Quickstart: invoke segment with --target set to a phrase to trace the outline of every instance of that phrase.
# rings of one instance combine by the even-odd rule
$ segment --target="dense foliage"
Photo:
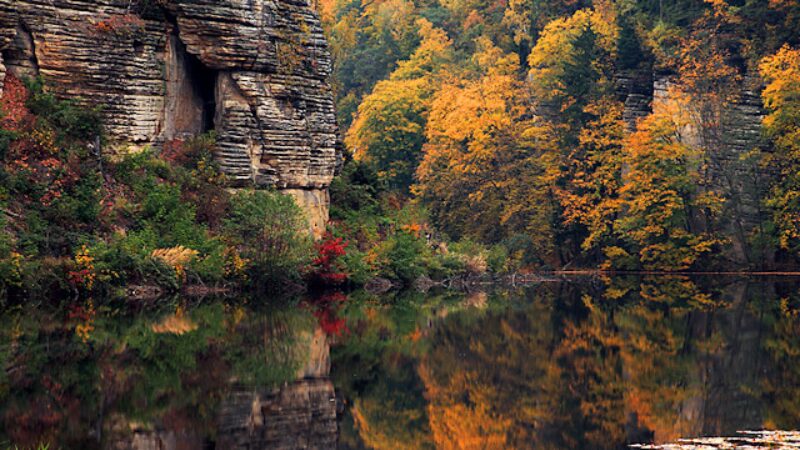
[[[354,161],[346,165],[343,174],[335,180],[331,188],[332,207],[329,228],[334,237],[348,243],[346,254],[338,258],[340,270],[348,274],[350,283],[364,284],[377,277],[391,282],[395,285],[409,286],[418,281],[443,283],[450,285],[492,272],[496,273],[503,272],[515,265],[503,246],[487,246],[465,238],[457,242],[451,242],[432,229],[428,222],[428,212],[417,205],[406,202],[402,195],[389,188],[370,164]],[[533,248],[522,246],[515,258],[533,257]]]
[[[509,255],[521,241],[536,256],[520,258],[521,265],[604,267],[617,269],[684,270],[796,266],[800,244],[796,174],[800,166],[797,156],[798,61],[800,1],[689,0],[674,2],[613,0],[577,1],[493,1],[329,0],[319,6],[333,48],[337,100],[347,143],[355,161],[370,168],[389,192],[427,212],[421,225],[444,233],[445,240],[467,240],[502,246]],[[746,135],[748,124],[736,122],[748,107],[746,97],[763,85],[765,116],[762,136]],[[631,92],[651,97],[653,103],[632,115]],[[381,56],[368,65],[358,64],[367,53]],[[654,93],[654,79],[662,80]]]
[[[187,284],[209,288],[247,284],[277,292],[289,284],[300,280],[314,253],[303,214],[290,197],[269,191],[227,190],[212,157],[214,134],[166,142],[162,148],[117,154],[104,147],[100,111],[87,109],[73,102],[57,100],[38,79],[24,82],[8,74],[0,106],[0,158],[0,197],[3,227],[0,236],[0,274],[4,298],[15,298],[24,295],[88,294],[94,292],[110,293],[122,287],[140,284],[158,287],[162,291],[176,290]]]

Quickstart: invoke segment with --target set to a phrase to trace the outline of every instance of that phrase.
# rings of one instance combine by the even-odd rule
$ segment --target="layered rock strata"
[[[330,83],[331,60],[318,17],[306,0],[0,0],[0,91],[7,72],[19,77],[41,76],[60,95],[103,109],[107,133],[117,149],[158,146],[164,142],[214,130],[217,136],[217,162],[234,186],[251,185],[289,190],[307,210],[317,232],[327,219],[327,190],[341,156]]]
[[[722,230],[731,243],[731,249],[727,256],[739,267],[769,267],[773,262],[774,256],[770,251],[753,248],[752,241],[756,238],[763,220],[767,213],[764,209],[763,202],[772,173],[764,166],[758,156],[767,146],[762,134],[762,124],[765,113],[761,96],[762,81],[756,74],[745,73],[737,84],[735,95],[718,106],[721,114],[713,120],[696,118],[701,105],[689,104],[676,109],[690,118],[689,123],[681,132],[681,142],[703,151],[706,156],[707,183],[701,189],[720,194],[725,200],[722,217],[726,218]],[[653,108],[657,110],[675,100],[672,89],[673,82],[669,76],[659,76],[654,81]],[[715,124],[704,129],[692,124],[708,122]]]

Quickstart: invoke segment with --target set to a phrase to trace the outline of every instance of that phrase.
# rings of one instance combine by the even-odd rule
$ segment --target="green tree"
[[[263,288],[279,288],[275,282],[297,279],[301,270],[308,262],[312,253],[312,245],[307,223],[302,212],[291,197],[275,192],[242,190],[232,196],[230,213],[225,222],[226,233],[233,244],[239,247],[241,255],[252,262],[250,273],[251,280]]]
[[[422,41],[409,60],[401,62],[389,79],[379,82],[359,106],[356,118],[346,137],[346,143],[352,150],[356,159],[373,164],[379,172],[379,176],[387,182],[391,188],[407,192],[421,157],[421,149],[425,140],[424,131],[430,102],[438,84],[440,73],[454,58],[450,41],[442,30],[434,28],[428,21],[421,18],[418,22]]]

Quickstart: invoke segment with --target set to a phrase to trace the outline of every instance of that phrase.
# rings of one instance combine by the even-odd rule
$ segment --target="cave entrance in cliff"
[[[203,133],[214,130],[215,126],[214,120],[216,113],[216,89],[218,73],[214,70],[208,68],[194,55],[188,54],[189,69],[192,76],[194,89],[202,106],[202,113],[200,117],[200,131]]]
[[[167,92],[167,101],[165,119],[165,136],[169,139],[183,139],[210,131],[215,129],[216,101],[216,90],[218,71],[212,69],[203,64],[198,57],[188,52],[186,47],[176,34],[171,34],[166,70]]]
[[[10,43],[0,54],[2,61],[8,72],[19,78],[33,78],[39,75],[39,71],[38,62],[36,57],[35,42],[31,31],[24,23],[19,22],[16,27],[14,37]]]

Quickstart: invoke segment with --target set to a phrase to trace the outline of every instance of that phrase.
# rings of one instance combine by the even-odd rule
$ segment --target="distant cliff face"
[[[709,182],[700,190],[712,190],[723,195],[725,199],[722,228],[723,235],[730,239],[732,246],[725,256],[735,263],[735,267],[764,267],[773,263],[774,255],[772,250],[754,248],[751,239],[757,234],[766,214],[763,204],[769,182],[774,173],[753,157],[754,151],[766,148],[762,130],[762,123],[765,113],[761,97],[762,81],[757,75],[745,71],[735,87],[735,91],[724,105],[717,129],[701,130],[696,124],[682,129],[680,138],[682,142],[696,148],[705,148],[708,156],[707,178]],[[637,120],[675,100],[670,90],[675,84],[676,77],[639,70],[619,73],[616,80],[618,93],[625,105],[624,116],[629,131],[635,130]],[[691,105],[684,113],[692,115],[692,123],[703,123],[694,117],[700,105]],[[695,222],[694,227],[701,230],[707,225]]]
[[[107,132],[117,147],[155,145],[212,130],[217,134],[219,164],[234,185],[273,186],[294,195],[319,231],[327,216],[327,190],[341,156],[329,78],[331,61],[318,17],[306,0],[0,0],[0,91],[6,71],[19,76],[41,75],[60,95],[103,107]]]

